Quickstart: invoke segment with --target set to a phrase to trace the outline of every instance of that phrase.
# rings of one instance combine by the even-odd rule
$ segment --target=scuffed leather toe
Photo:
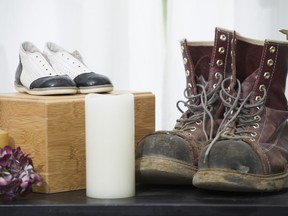
[[[178,136],[173,134],[165,133],[156,133],[158,134],[154,134],[147,136],[140,141],[137,146],[136,151],[136,159],[139,158],[147,156],[153,156],[166,157],[186,162],[192,164],[193,159],[189,149],[189,145],[188,144],[185,140]]]
[[[209,153],[205,161],[204,160],[205,154],[207,147],[204,149],[202,151],[199,158],[198,167],[199,169],[204,168],[216,168],[227,169],[242,172],[240,173],[245,173],[262,174],[262,168],[260,159],[257,155],[248,144],[240,140],[222,140],[224,141],[219,141],[214,144]]]

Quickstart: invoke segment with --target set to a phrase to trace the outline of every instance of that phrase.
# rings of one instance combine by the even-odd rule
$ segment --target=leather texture
[[[80,93],[106,92],[113,90],[113,86],[109,78],[103,75],[95,73],[84,64],[83,59],[78,51],[71,53],[65,50],[61,47],[56,44],[51,42],[47,42],[45,47],[44,52],[53,68],[61,75],[65,75],[67,74],[70,78],[74,80],[78,88]]]
[[[15,80],[14,85],[17,91],[21,92],[25,92],[30,94],[41,95],[69,94],[76,94],[77,90],[75,82],[69,77],[65,75],[60,76],[51,66],[42,52],[40,52],[38,48],[30,42],[24,42],[20,45],[19,54],[19,63],[15,75]]]
[[[205,162],[204,158],[207,150],[207,148],[202,151],[199,160],[199,168],[207,170],[218,168],[235,170],[241,172],[237,167],[245,166],[249,168],[246,173],[268,176],[287,172],[288,150],[288,117],[287,100],[285,96],[286,79],[288,67],[288,43],[267,40],[263,42],[263,45],[255,44],[248,39],[244,39],[235,35],[235,43],[234,41],[236,62],[237,77],[233,76],[233,80],[239,79],[241,83],[242,89],[241,98],[243,99],[250,94],[249,100],[246,103],[248,108],[250,105],[249,113],[247,107],[245,112],[247,125],[242,129],[244,134],[246,131],[251,131],[250,136],[246,133],[246,137],[237,140],[225,138],[221,138],[214,144],[209,153]],[[239,130],[239,116],[230,125],[230,133]],[[257,97],[265,100],[261,106],[253,107],[253,104],[257,104]],[[248,119],[247,115],[253,117],[257,112],[257,118]],[[266,95],[264,92],[262,86],[266,89]]]
[[[152,134],[147,135],[138,143],[136,151],[136,159],[139,160],[146,156],[153,155],[159,157],[167,157],[173,160],[188,162],[193,169],[197,169],[198,163],[198,158],[200,151],[204,148],[208,141],[203,131],[203,118],[198,121],[193,121],[193,116],[200,115],[203,113],[203,108],[201,108],[199,96],[197,101],[190,102],[199,106],[199,110],[194,110],[194,113],[189,109],[185,111],[177,122],[174,129],[170,131],[158,131]],[[232,32],[219,28],[215,28],[215,39],[214,44],[206,45],[197,43],[193,44],[185,39],[180,42],[186,77],[187,95],[189,97],[201,94],[202,90],[199,85],[205,86],[208,82],[208,86],[206,90],[208,95],[215,88],[215,84],[219,83],[220,77],[215,74],[220,73],[224,77],[231,74],[231,62],[230,51]],[[218,96],[216,96],[216,100],[208,107],[209,108],[214,119],[213,128],[213,135],[214,135],[222,118],[224,110],[222,105]],[[205,129],[208,134],[211,128],[211,121],[207,117],[204,124],[206,124]],[[178,176],[176,172],[174,176]],[[173,183],[173,181],[168,182]]]

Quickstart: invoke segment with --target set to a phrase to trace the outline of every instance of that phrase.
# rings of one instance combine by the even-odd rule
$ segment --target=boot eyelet
[[[220,73],[218,72],[215,73],[215,78],[218,79],[221,77]]]
[[[254,119],[258,121],[261,121],[261,117],[259,115],[255,115],[257,116],[254,116]]]
[[[253,142],[256,140],[253,138],[248,139]]]
[[[265,85],[260,85],[259,88],[260,91],[264,91],[265,87]]]
[[[213,88],[215,89],[217,85],[218,84],[213,84]]]
[[[182,44],[181,49],[182,54],[184,51],[184,46]]]
[[[271,59],[269,59],[268,58],[267,63],[268,66],[272,66],[274,63],[275,62]]]
[[[256,101],[260,101],[261,100],[261,96],[256,96],[255,99]]]
[[[253,132],[249,134],[253,137],[256,137],[258,134],[255,132]]]
[[[201,125],[202,124],[202,120],[197,120],[196,123],[197,125]]]
[[[185,66],[187,63],[187,58],[183,58],[183,62]]]
[[[192,88],[192,84],[190,83],[187,84],[188,88]]]
[[[190,74],[190,71],[188,70],[186,70],[185,74],[187,78]]]
[[[263,76],[264,76],[264,79],[269,79],[270,77],[270,72],[265,72]]]
[[[196,127],[193,127],[189,130],[193,132],[196,131]]]
[[[216,63],[217,66],[222,66],[223,65],[223,61],[221,60],[217,60]]]
[[[259,129],[259,124],[257,123],[256,122],[253,126],[253,128],[257,129],[258,127]]]
[[[270,53],[274,53],[276,50],[275,46],[271,46],[269,49]]]
[[[225,52],[225,48],[224,47],[220,47],[218,50],[219,53],[222,54]]]
[[[229,85],[227,88],[227,93],[230,93],[231,87]]]
[[[233,100],[229,97],[227,100],[229,103]]]
[[[227,38],[226,35],[222,34],[220,36],[220,40],[225,41],[226,41]]]

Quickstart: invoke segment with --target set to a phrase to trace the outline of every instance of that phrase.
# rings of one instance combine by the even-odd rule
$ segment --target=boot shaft
[[[224,29],[216,28],[214,42],[189,42],[185,39],[180,42],[184,65],[187,85],[190,88],[191,94],[195,95],[199,93],[196,86],[199,82],[203,85],[203,80],[208,83],[208,91],[215,87],[215,85],[218,81],[218,77],[214,74],[219,73],[224,77],[231,75],[231,41],[233,33],[230,31]]]
[[[263,42],[246,38],[236,35],[234,43],[235,49],[236,72],[235,73],[237,78],[242,83],[243,91],[243,95],[245,96],[252,92],[250,98],[250,103],[255,103],[255,101],[259,101],[264,95],[263,89],[264,87],[267,93],[265,100],[265,106],[279,110],[287,110],[287,100],[285,96],[286,81],[288,66],[288,43],[269,40]]]

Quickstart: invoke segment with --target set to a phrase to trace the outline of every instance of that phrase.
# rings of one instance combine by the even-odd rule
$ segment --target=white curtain
[[[180,114],[175,105],[178,99],[183,99],[183,92],[185,85],[185,76],[179,44],[179,40],[183,38],[190,40],[213,40],[214,28],[217,26],[235,30],[245,36],[263,40],[267,38],[281,40],[285,40],[284,36],[278,33],[279,29],[288,28],[288,15],[287,11],[288,1],[284,0],[0,0],[0,93],[14,91],[13,85],[15,72],[18,62],[19,45],[24,41],[30,41],[42,50],[44,45],[47,41],[53,41],[69,51],[78,50],[82,55],[87,66],[97,72],[109,76],[117,90],[150,91],[156,95],[156,129],[172,129]]]

